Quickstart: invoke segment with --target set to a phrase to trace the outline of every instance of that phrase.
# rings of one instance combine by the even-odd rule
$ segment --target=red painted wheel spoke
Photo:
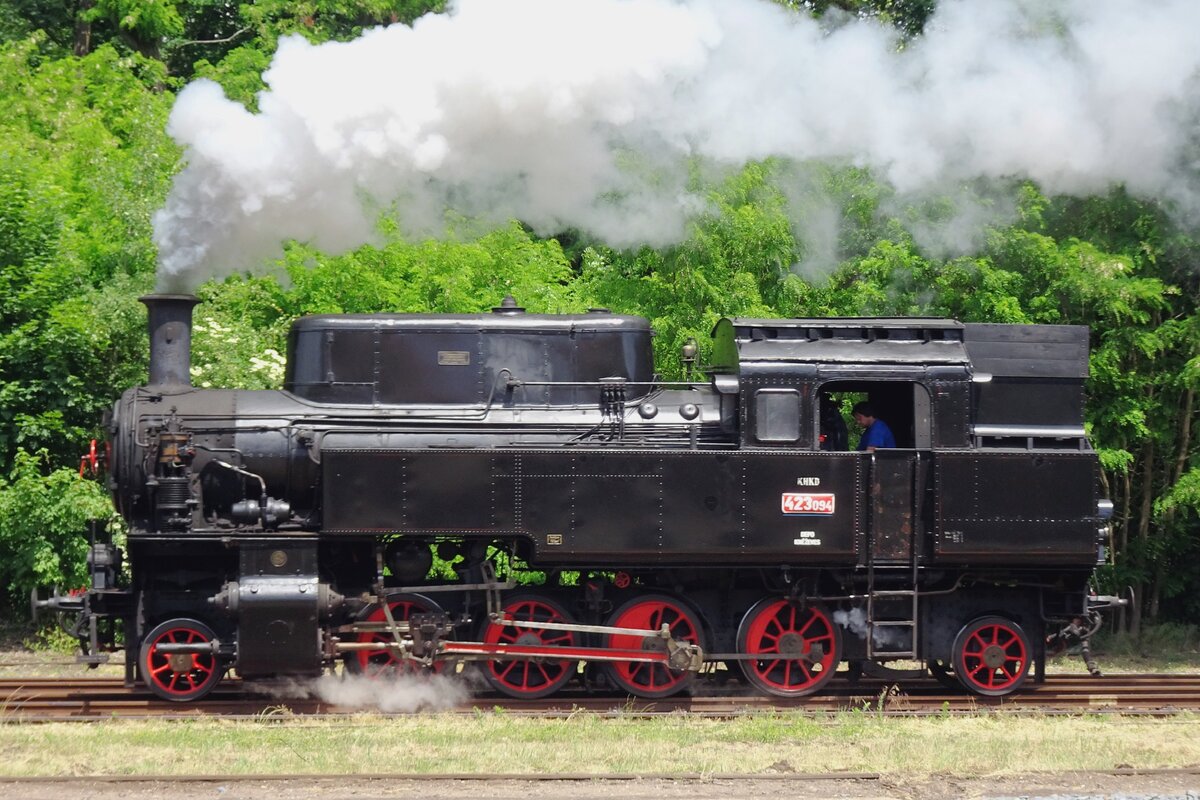
[[[832,674],[839,657],[838,637],[835,629],[824,611],[816,607],[800,607],[783,599],[761,602],[744,621],[739,637],[739,647],[744,653],[756,655],[771,654],[775,659],[746,662],[743,667],[751,681],[772,694],[793,695],[817,690]]]
[[[521,678],[520,687],[528,689],[533,683],[532,679],[533,675],[531,667],[534,665],[533,662],[527,661],[518,662],[521,664]]]
[[[666,600],[651,596],[628,602],[615,612],[606,623],[613,627],[642,629],[658,632],[665,628],[674,640],[684,642],[699,642],[699,622],[684,608]],[[614,662],[608,668],[618,687],[635,695],[650,697],[664,697],[681,689],[691,676],[687,671],[674,669],[661,661],[649,662]],[[658,636],[650,635],[640,636],[610,635],[605,638],[605,646],[616,649],[644,650],[657,653],[662,657],[662,641]]]
[[[955,642],[957,669],[960,673],[959,678],[968,688],[979,693],[997,696],[1009,693],[1022,683],[1029,667],[1027,656],[1030,644],[1018,624],[995,617],[981,619],[964,628]]]
[[[536,658],[524,658],[507,661],[489,661],[486,674],[496,688],[513,696],[541,696],[553,691],[568,680],[572,672],[569,661],[546,662]],[[501,629],[495,625],[485,626],[483,638],[486,644],[515,644],[519,646],[570,647],[576,642],[574,632],[549,629],[529,628],[510,623]],[[515,622],[542,622],[557,623],[569,621],[563,612],[548,602],[537,599],[522,599],[511,603],[503,609],[505,616]]]
[[[417,662],[406,659],[390,647],[358,651],[350,657],[350,665],[357,665],[358,670],[374,676],[402,674],[406,675],[424,672],[428,668]],[[439,607],[418,600],[397,599],[388,603],[387,611],[380,605],[373,606],[363,620],[368,622],[388,624],[388,611],[391,621],[398,625],[408,622],[413,615],[438,611]],[[389,631],[358,633],[358,642],[365,643],[391,644],[395,640]],[[445,667],[445,662],[433,662],[432,671],[439,672]]]

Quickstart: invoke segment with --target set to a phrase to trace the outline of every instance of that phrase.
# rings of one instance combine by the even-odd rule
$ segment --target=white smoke
[[[310,680],[291,680],[247,683],[247,690],[279,700],[304,700],[315,699],[340,709],[357,710],[374,710],[386,713],[408,713],[454,709],[470,700],[470,690],[466,682],[458,677],[437,674],[397,675],[358,675],[343,673],[338,675],[326,675]]]
[[[864,608],[856,606],[849,610],[837,610],[833,612],[832,618],[835,623],[848,630],[859,638],[865,639],[870,628],[867,622],[867,615]],[[876,647],[889,647],[907,642],[907,635],[893,628],[885,627],[875,627],[872,631],[872,641]]]
[[[1193,0],[943,0],[923,36],[901,48],[892,28],[853,18],[833,29],[765,0],[458,0],[450,12],[367,32],[354,42],[312,45],[297,37],[281,40],[255,114],[228,100],[216,84],[199,80],[180,93],[168,129],[185,148],[186,165],[155,221],[161,288],[177,290],[278,256],[282,240],[302,239],[332,254],[371,240],[380,212],[392,213],[409,234],[439,235],[449,211],[498,223],[517,217],[544,234],[577,227],[616,246],[677,241],[704,201],[687,191],[686,157],[736,165],[773,154],[798,160],[831,159],[870,167],[904,194],[977,178],[1029,177],[1051,193],[1092,193],[1121,182],[1138,195],[1169,200],[1184,216],[1200,214],[1200,4]]]
[[[849,630],[860,638],[865,638],[867,633],[866,616],[865,610],[860,607],[855,607],[848,611],[842,610],[837,610],[833,612],[832,617],[834,622]]]

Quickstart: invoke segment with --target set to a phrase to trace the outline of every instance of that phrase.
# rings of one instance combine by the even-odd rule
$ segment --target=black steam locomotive
[[[789,697],[819,691],[836,673],[894,661],[917,661],[978,695],[1007,695],[1044,666],[1046,633],[1096,617],[1089,587],[1111,506],[1099,497],[1099,466],[1083,426],[1087,329],[1067,326],[975,324],[932,318],[724,319],[714,328],[713,359],[702,379],[664,383],[654,374],[648,321],[598,310],[580,315],[530,315],[510,300],[485,315],[307,316],[293,325],[285,387],[280,391],[198,390],[189,383],[191,295],[147,296],[151,342],[150,382],[123,394],[109,420],[108,475],[118,509],[128,523],[127,555],[97,531],[91,551],[92,589],[77,600],[84,657],[99,662],[123,634],[128,682],[140,679],[160,697],[184,702],[207,694],[231,667],[244,677],[315,676],[337,664],[358,672],[444,670],[472,661],[499,693],[528,698],[549,695],[575,679],[652,699],[681,691],[700,670],[737,671],[762,692]],[[841,409],[867,398],[895,433],[896,448],[848,451]]]

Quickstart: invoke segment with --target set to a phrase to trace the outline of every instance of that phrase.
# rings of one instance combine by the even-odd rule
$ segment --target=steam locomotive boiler
[[[1014,692],[1044,661],[1047,630],[1096,614],[1088,583],[1101,552],[1109,504],[1099,497],[1099,465],[1082,425],[1088,331],[1070,326],[970,324],[933,318],[721,319],[714,331],[712,363],[694,380],[664,383],[654,373],[649,322],[600,310],[578,315],[531,315],[509,298],[489,315],[314,315],[293,323],[284,388],[277,391],[199,390],[189,382],[191,295],[146,296],[151,344],[150,382],[124,392],[108,421],[108,481],[129,531],[124,555],[101,534],[92,546],[93,587],[81,600],[80,642],[95,661],[124,637],[127,679],[178,702],[203,697],[232,669],[245,678],[317,675],[339,663],[356,672],[478,669],[497,691],[516,697],[545,697],[575,680],[653,699],[682,691],[700,670],[735,670],[762,692],[790,697],[819,691],[840,669],[915,660],[978,695]],[[897,448],[848,451],[842,410],[867,399],[894,431]]]

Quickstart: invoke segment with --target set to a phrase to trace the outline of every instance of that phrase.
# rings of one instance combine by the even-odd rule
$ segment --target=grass
[[[1171,718],[979,716],[914,719],[882,718],[868,710],[830,714],[815,712],[760,713],[723,721],[677,717],[645,719],[603,717],[582,712],[565,719],[534,719],[497,712],[387,716],[365,714],[327,721],[294,717],[283,707],[257,721],[201,720],[170,722],[112,720],[93,724],[0,724],[0,778],[28,776],[201,774],[504,773],[666,773],[875,772],[916,778],[937,775],[971,777],[1059,771],[1200,766],[1200,717],[1187,713]],[[1186,627],[1145,636],[1139,644],[1117,638],[1098,641],[1097,656],[1106,672],[1196,671],[1200,666],[1196,628]],[[0,677],[121,675],[119,653],[112,664],[90,673],[56,647],[29,647],[30,637],[10,639],[0,655]],[[1082,660],[1068,655],[1050,662],[1050,673],[1083,671]]]
[[[927,719],[881,718],[862,711],[825,715],[792,712],[758,714],[725,721],[686,718],[614,719],[581,712],[567,719],[535,719],[496,713],[386,717],[366,715],[332,721],[274,717],[260,721],[112,721],[99,724],[16,724],[0,726],[0,776],[125,775],[427,773],[541,773],[667,773],[874,772],[915,777],[934,775],[993,776],[1045,771],[1170,768],[1200,765],[1200,719],[1191,714],[1160,721],[1137,718],[980,716]]]

